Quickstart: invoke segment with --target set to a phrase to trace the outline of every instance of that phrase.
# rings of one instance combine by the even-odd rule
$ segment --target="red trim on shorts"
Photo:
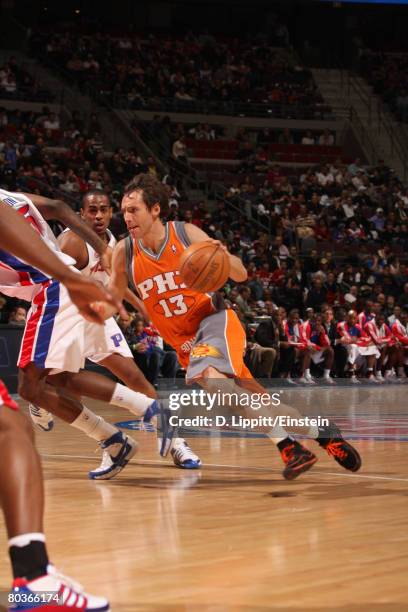
[[[41,323],[42,316],[45,309],[46,297],[46,291],[52,281],[48,282],[43,284],[42,289],[34,298],[32,304],[36,306],[37,308],[36,312],[30,317],[25,329],[22,341],[20,356],[17,366],[24,369],[32,360],[33,349],[36,341],[38,327]]]

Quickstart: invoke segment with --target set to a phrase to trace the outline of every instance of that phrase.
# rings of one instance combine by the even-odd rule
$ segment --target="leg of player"
[[[126,466],[137,450],[137,443],[131,438],[127,436],[100,417],[92,412],[77,400],[64,389],[52,386],[46,382],[47,370],[41,370],[32,363],[19,371],[19,393],[21,397],[36,406],[52,406],[52,413],[71,425],[80,430],[99,443],[103,451],[103,458],[101,466],[95,470],[89,472],[89,477],[93,479],[109,479],[114,477]]]
[[[327,347],[323,349],[324,361],[324,368],[323,381],[327,384],[335,384],[330,374],[333,367],[334,359],[334,351],[332,347]]]
[[[67,602],[73,593],[76,601],[82,600],[84,612],[109,611],[109,605],[107,600],[83,593],[81,589],[72,589],[69,585],[73,581],[64,579],[49,562],[43,526],[43,517],[44,495],[40,459],[35,447],[32,427],[26,417],[19,412],[17,406],[7,393],[4,385],[0,382],[0,421],[0,440],[4,462],[8,467],[8,477],[0,479],[0,504],[4,514],[8,538],[10,559],[13,571],[14,581],[10,597],[17,593],[33,597],[35,593],[47,591],[58,593],[62,590],[64,594],[57,609],[66,612],[73,609]],[[23,609],[28,612],[35,609],[19,604],[13,610]],[[44,605],[42,609],[46,610],[52,606]]]
[[[294,479],[302,473],[310,469],[317,460],[316,456],[304,446],[298,442],[278,423],[272,430],[267,427],[256,427],[257,431],[261,431],[266,434],[277,447],[280,453],[285,466],[283,473],[284,478],[290,480]],[[224,393],[224,397],[230,396],[234,398],[250,394],[268,394],[267,390],[254,379],[237,380],[228,377],[213,367],[209,365],[195,381],[209,393],[217,393],[221,388]],[[249,408],[242,409],[241,405],[248,405],[248,402],[239,402],[226,407],[237,413],[241,410],[246,417],[253,418],[255,413]],[[295,409],[280,405],[278,414],[284,414],[293,418],[300,418],[300,413]],[[274,416],[272,404],[257,411],[256,416]]]
[[[300,354],[302,356],[300,357],[302,365],[301,364],[302,375],[299,381],[300,383],[310,385],[315,383],[312,377],[310,372],[311,354],[311,350],[307,349],[303,349]]]
[[[139,396],[138,391],[142,388],[148,387],[145,393],[151,389],[151,397],[157,398],[157,394],[154,388],[145,378],[143,374],[132,359],[126,358],[118,354],[113,354],[98,363],[108,369],[126,384],[126,388],[122,385],[117,385],[112,397],[118,401],[123,398],[122,403],[127,398],[128,403],[133,402],[132,394]],[[185,469],[196,469],[200,468],[202,464],[200,459],[192,450],[183,438],[174,437],[172,444],[171,455],[175,466]],[[129,406],[122,404],[116,403],[116,405]],[[151,407],[151,399],[149,405]]]
[[[296,432],[305,434],[317,441],[319,445],[343,467],[355,473],[361,466],[361,459],[356,449],[343,439],[340,431],[334,423],[330,423],[327,427],[310,426],[305,432],[304,428],[299,428]],[[317,460],[314,454],[290,436],[285,429],[278,425],[271,431],[266,432],[268,436],[277,446],[286,465],[283,474],[286,479],[294,479],[301,473],[309,469]],[[217,380],[227,377],[211,366],[203,372],[202,378],[197,381],[201,386],[214,389],[213,381],[215,380],[215,390],[219,384]],[[240,387],[251,392],[267,393],[267,390],[252,379],[239,379],[239,387],[235,384],[235,393]],[[296,409],[280,403],[278,414],[298,419],[303,417]],[[275,416],[271,412],[276,414],[276,409],[271,405],[268,409],[267,416]]]
[[[81,371],[77,373],[68,372],[47,377],[50,383],[64,389],[71,394],[89,397],[130,410],[134,415],[144,420],[146,424],[154,423],[158,408],[156,401],[157,393],[144,376],[133,360],[118,354],[113,354],[97,362],[110,370],[127,385],[114,382],[101,374],[87,371]],[[201,460],[192,450],[183,438],[174,438],[172,442],[172,457],[174,464],[178,467],[186,469],[196,469],[201,467]],[[52,414],[37,405],[30,404],[30,413],[34,422],[46,431],[50,430],[49,424],[52,420]],[[140,392],[140,388],[149,393],[150,397]],[[58,415],[53,408],[53,414]]]

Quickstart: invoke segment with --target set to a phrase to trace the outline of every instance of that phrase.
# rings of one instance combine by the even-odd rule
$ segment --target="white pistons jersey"
[[[41,271],[28,264],[22,259],[13,256],[6,252],[1,250],[1,243],[0,246],[0,291],[7,295],[30,301],[37,290],[39,285],[50,280],[50,277]],[[9,192],[0,188],[0,200],[12,207],[24,218],[41,237],[48,247],[67,265],[74,265],[75,261],[70,257],[62,252],[51,229],[31,200],[26,196],[21,193]]]
[[[81,269],[81,273],[92,278],[106,286],[109,284],[109,275],[103,269],[100,262],[100,257],[93,247],[87,243],[85,243],[88,254],[88,262],[86,266]],[[112,250],[117,245],[117,241],[111,231],[107,228],[106,232],[108,239],[108,245]],[[68,227],[63,233],[70,231]]]
[[[104,285],[108,285],[109,281],[109,275],[103,269],[100,262],[100,258],[98,254],[92,246],[86,243],[88,254],[88,265],[80,271],[87,276],[92,276],[92,278],[100,282]],[[105,230],[109,240],[108,246],[112,249],[117,245],[117,241],[110,230]]]

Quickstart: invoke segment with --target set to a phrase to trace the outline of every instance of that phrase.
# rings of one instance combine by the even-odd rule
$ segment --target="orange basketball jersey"
[[[181,254],[189,245],[183,222],[174,221],[165,224],[165,239],[160,251],[156,254],[142,244],[141,240],[133,241],[133,254],[127,249],[127,259],[128,275],[144,304],[153,323],[165,341],[177,351],[179,360],[182,366],[187,365],[192,343],[201,320],[216,311],[211,294],[203,294],[187,287],[182,281],[179,271]]]

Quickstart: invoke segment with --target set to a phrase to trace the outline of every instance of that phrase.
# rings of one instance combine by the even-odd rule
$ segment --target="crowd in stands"
[[[188,110],[217,110],[223,114],[237,114],[245,111],[243,104],[247,104],[247,112],[252,114],[255,109],[262,114],[290,118],[312,118],[330,115],[330,110],[323,102],[310,72],[300,65],[293,53],[287,47],[273,48],[267,41],[217,38],[209,34],[196,36],[191,31],[183,37],[136,36],[132,35],[116,36],[104,33],[82,34],[67,29],[63,32],[35,33],[32,39],[32,49],[39,57],[62,70],[69,79],[77,83],[82,89],[104,98],[110,105],[137,109]]]
[[[48,196],[59,192],[68,198],[72,205],[78,208],[82,194],[92,188],[100,188],[108,191],[116,202],[122,187],[135,173],[141,172],[158,173],[153,158],[141,156],[136,149],[127,150],[119,149],[114,152],[106,152],[101,134],[101,128],[96,114],[91,114],[87,121],[83,120],[79,112],[74,111],[70,120],[64,125],[57,114],[45,106],[40,114],[30,111],[24,112],[19,110],[11,111],[0,107],[0,183],[11,189],[19,188],[31,192],[40,192]]]
[[[26,100],[44,102],[51,102],[53,98],[52,94],[47,90],[41,87],[40,85],[26,69],[24,65],[19,64],[15,57],[11,56],[8,60],[0,65],[0,98],[5,99],[11,99]]]
[[[213,237],[224,241],[232,252],[242,259],[248,271],[248,282],[237,287],[230,281],[222,291],[226,306],[235,309],[247,331],[248,345],[246,360],[252,372],[258,376],[281,376],[291,383],[296,376],[303,384],[313,384],[312,374],[323,375],[324,382],[331,383],[333,376],[342,377],[349,374],[352,381],[358,381],[357,374],[381,382],[382,374],[389,380],[405,377],[405,347],[408,343],[408,279],[406,263],[393,253],[393,241],[380,239],[371,253],[347,247],[347,256],[337,258],[328,247],[324,252],[313,248],[305,254],[284,223],[286,216],[278,212],[272,235],[258,230],[255,224],[242,214],[232,218],[227,203],[220,203],[211,213],[199,205],[184,210],[171,205],[165,215],[167,219],[182,219],[196,224]],[[174,355],[167,356],[154,332],[138,317],[128,331],[128,337],[138,363],[153,382],[160,372],[167,377],[173,377],[178,367]],[[376,176],[383,196],[383,216],[378,210],[375,221],[379,237],[386,231],[389,215],[395,215],[394,206],[399,197],[390,170],[382,165],[375,169],[360,170],[357,162],[347,171],[356,176]],[[303,193],[305,203],[299,205],[299,214],[314,216],[316,210],[326,210],[313,190]],[[354,214],[357,218],[367,203],[355,202],[350,194]],[[401,212],[407,211],[408,201],[402,199]],[[0,312],[7,311],[7,305],[0,301]],[[20,305],[12,302],[14,319],[19,314],[14,307]]]
[[[362,74],[372,86],[376,94],[380,96],[389,107],[399,121],[408,122],[408,53],[387,53],[365,50],[362,54],[359,61]]]

